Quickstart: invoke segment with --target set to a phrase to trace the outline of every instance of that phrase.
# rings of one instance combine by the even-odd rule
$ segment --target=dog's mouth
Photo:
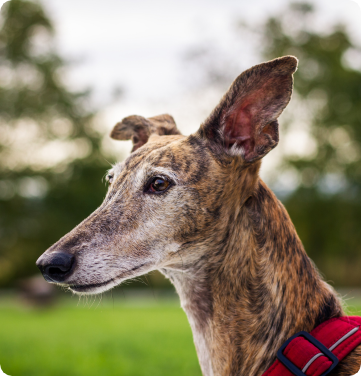
[[[85,292],[92,293],[97,293],[99,289],[100,290],[105,291],[103,290],[107,285],[111,285],[114,283],[114,279],[110,279],[110,280],[100,283],[84,285],[69,285],[68,288],[74,292],[81,293],[87,293]],[[110,287],[109,287],[105,289],[112,288]]]
[[[113,278],[111,278],[103,282],[96,283],[90,284],[74,284],[70,283],[66,285],[72,292],[80,294],[98,294],[106,291],[118,285],[123,281],[130,278],[134,277],[134,272],[137,270],[149,265],[150,261],[137,266]]]

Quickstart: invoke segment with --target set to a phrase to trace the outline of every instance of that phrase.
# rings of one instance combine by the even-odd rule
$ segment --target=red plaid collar
[[[342,359],[361,343],[361,317],[345,317],[334,318],[324,322],[309,333],[305,332],[300,332],[296,334],[284,343],[277,353],[277,359],[267,371],[262,376],[324,376],[331,372]]]

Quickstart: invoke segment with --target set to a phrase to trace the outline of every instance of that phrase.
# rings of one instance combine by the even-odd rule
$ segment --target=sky
[[[242,20],[253,26],[284,8],[288,2],[284,0],[175,0],[43,0],[42,2],[54,23],[56,32],[56,46],[61,55],[71,62],[65,76],[66,83],[74,90],[92,88],[92,103],[99,111],[98,126],[107,135],[115,123],[132,114],[147,116],[169,113],[174,116],[180,130],[185,134],[195,132],[200,124],[215,106],[223,93],[196,85],[202,75],[201,67],[197,67],[185,60],[188,53],[204,46],[213,47],[233,63],[231,71],[237,71],[228,84],[243,70],[260,62],[261,53],[246,34],[235,32],[237,21]],[[327,30],[328,26],[338,22],[346,24],[353,39],[361,45],[361,0],[312,0],[318,10],[318,16],[313,27],[320,30]],[[116,142],[104,136],[104,148],[111,155],[130,150],[130,143]],[[265,164],[265,171],[281,157],[272,151],[272,157]],[[307,141],[307,135],[303,135],[303,139]],[[298,141],[298,146],[302,147],[302,142]],[[221,60],[223,56],[215,56]]]
[[[164,112],[168,109],[175,109],[177,114],[187,110],[181,105],[173,103],[187,98],[188,78],[193,73],[184,71],[191,68],[184,63],[184,57],[189,50],[203,44],[221,46],[231,52],[235,42],[235,24],[238,19],[243,19],[252,25],[257,23],[284,7],[287,1],[281,0],[266,1],[262,0],[184,0],[180,1],[158,0],[47,0],[42,2],[48,10],[55,24],[58,49],[63,55],[74,62],[68,75],[68,82],[76,89],[87,87],[93,88],[93,100],[97,107],[107,114],[109,121],[114,122],[128,115],[127,111],[145,111],[154,116],[153,111],[158,109]],[[352,35],[361,42],[361,8],[353,0],[317,0],[312,2],[322,11],[315,27],[324,28],[340,19],[347,24]],[[245,68],[257,62],[251,48],[245,40],[239,57],[233,56]],[[194,119],[181,115],[180,127],[190,134],[202,120],[194,114]],[[124,98],[116,103],[111,103],[113,95],[120,87],[125,93]],[[189,120],[193,124],[185,124]]]

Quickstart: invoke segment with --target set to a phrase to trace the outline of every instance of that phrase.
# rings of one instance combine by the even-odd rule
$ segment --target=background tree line
[[[11,0],[3,5],[0,35],[0,286],[10,286],[18,279],[36,273],[35,261],[40,254],[92,212],[101,203],[106,191],[102,178],[109,166],[102,153],[101,144],[102,136],[94,125],[95,114],[88,102],[89,92],[75,93],[68,89],[62,79],[66,64],[53,47],[54,28],[41,3],[23,0]],[[241,23],[237,32],[247,32],[260,47],[263,60],[289,54],[296,55],[300,60],[299,69],[295,75],[295,93],[291,107],[282,120],[281,137],[288,137],[291,151],[284,151],[281,162],[270,182],[288,210],[308,253],[328,280],[332,279],[336,286],[361,286],[361,163],[361,66],[357,66],[361,51],[352,41],[346,28],[336,24],[328,33],[318,32],[310,28],[315,13],[311,5],[304,3],[293,3],[280,14],[252,28]],[[219,85],[229,81],[224,69],[208,63],[205,68],[208,85]],[[302,142],[304,146],[302,153],[292,153],[292,146]],[[155,274],[150,277],[154,286],[166,283]],[[281,180],[292,180],[292,187],[284,191]],[[207,51],[206,47],[195,61],[201,64]],[[297,137],[300,128],[304,133]]]
[[[361,125],[361,48],[353,43],[344,25],[336,25],[326,34],[316,32],[306,26],[314,24],[314,8],[308,3],[294,3],[279,17],[270,19],[261,27],[265,48],[264,57],[269,58],[289,54],[296,55],[300,60],[299,68],[295,75],[295,105],[291,108],[294,113],[286,122],[286,132],[300,125],[297,119],[305,113],[306,127],[309,134],[305,156],[285,155],[282,168],[286,172],[289,168],[296,172],[299,184],[291,194],[283,199],[292,219],[308,253],[325,276],[337,285],[361,286]],[[303,27],[289,30],[288,25],[303,25]]]

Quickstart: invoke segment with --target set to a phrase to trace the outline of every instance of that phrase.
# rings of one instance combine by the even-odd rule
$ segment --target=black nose
[[[36,264],[42,273],[45,279],[50,282],[64,282],[66,278],[70,275],[74,267],[75,262],[75,257],[67,253],[59,252],[49,255],[43,255],[37,260]]]

